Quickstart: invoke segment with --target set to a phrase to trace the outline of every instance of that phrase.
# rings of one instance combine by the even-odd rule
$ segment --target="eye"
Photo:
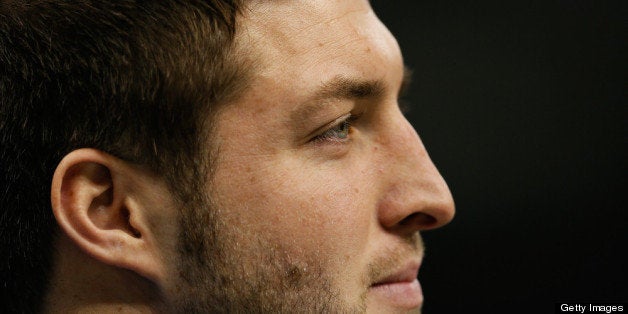
[[[355,121],[356,117],[350,114],[339,118],[340,121],[330,128],[325,131],[321,134],[317,136],[312,139],[313,142],[322,142],[326,141],[335,142],[344,142],[349,140],[349,136],[351,132],[351,122]]]

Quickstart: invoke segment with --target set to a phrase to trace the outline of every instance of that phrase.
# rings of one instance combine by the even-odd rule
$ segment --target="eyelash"
[[[344,119],[327,130],[321,134],[313,138],[311,142],[325,142],[340,143],[348,141],[352,130],[352,124],[357,118],[357,116],[350,114]]]

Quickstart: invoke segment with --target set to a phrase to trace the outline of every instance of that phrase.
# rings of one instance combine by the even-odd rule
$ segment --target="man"
[[[429,158],[418,137],[398,108],[397,97],[407,77],[396,41],[376,17],[367,0],[257,1],[161,1],[3,2],[1,9],[1,104],[0,137],[2,141],[2,288],[8,312],[171,312],[194,313],[225,312],[364,312],[383,313],[420,311],[423,297],[417,277],[424,250],[418,231],[440,227],[452,219],[454,211],[450,191]]]

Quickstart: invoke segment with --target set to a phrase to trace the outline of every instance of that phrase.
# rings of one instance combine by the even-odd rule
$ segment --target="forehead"
[[[394,38],[376,16],[367,0],[313,0],[305,1],[292,0],[288,1],[262,1],[253,3],[244,14],[239,41],[249,49],[259,66],[258,78],[270,78],[274,81],[281,80],[305,83],[315,81],[320,82],[338,75],[362,77],[366,79],[382,79],[390,69],[385,69],[383,65],[396,67],[400,72],[403,68],[401,54]]]

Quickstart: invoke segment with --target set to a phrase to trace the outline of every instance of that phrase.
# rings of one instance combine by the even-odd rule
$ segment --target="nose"
[[[453,218],[455,211],[453,199],[447,185],[431,160],[417,133],[407,120],[399,112],[397,119],[391,119],[386,132],[382,132],[379,143],[384,148],[380,163],[382,166],[379,170],[384,183],[383,194],[378,202],[377,213],[380,224],[386,229],[398,233],[412,234],[418,231],[438,228],[450,222]]]

